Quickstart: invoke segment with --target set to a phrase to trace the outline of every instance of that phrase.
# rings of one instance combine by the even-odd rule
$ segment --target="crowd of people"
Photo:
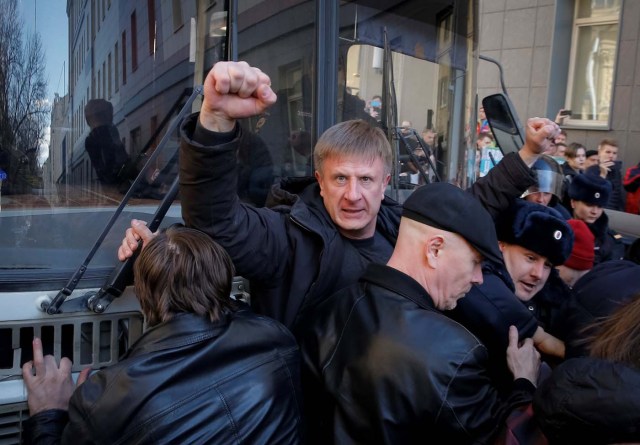
[[[513,443],[603,444],[640,441],[639,360],[640,265],[622,259],[615,234],[608,228],[605,209],[614,193],[607,167],[596,166],[598,173],[578,172],[569,180],[552,162],[560,126],[546,118],[528,119],[524,146],[516,153],[509,153],[467,190],[440,181],[419,186],[401,205],[385,196],[393,165],[392,150],[382,129],[361,120],[344,121],[324,131],[313,149],[314,178],[273,186],[274,207],[254,207],[237,196],[237,149],[243,130],[237,120],[261,113],[277,100],[267,75],[243,62],[218,62],[206,76],[201,110],[183,121],[180,155],[180,194],[184,225],[153,234],[143,221],[133,220],[117,253],[122,261],[141,249],[134,268],[135,288],[148,328],[119,364],[95,372],[83,371],[74,386],[69,360],[43,356],[40,340],[33,339],[34,359],[22,368],[31,414],[24,432],[32,443],[321,443],[414,444],[441,439],[441,443],[470,444]],[[229,298],[232,277],[237,273],[250,281],[251,308]],[[515,431],[512,422],[517,416],[528,427]],[[571,208],[563,208],[565,188],[565,184]]]

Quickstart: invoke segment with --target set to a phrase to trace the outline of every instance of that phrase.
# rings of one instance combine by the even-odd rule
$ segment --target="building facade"
[[[635,0],[480,0],[480,24],[479,53],[498,60],[503,68],[506,87],[523,124],[528,117],[543,116],[555,119],[559,109],[570,109],[573,115],[562,124],[568,135],[568,142],[577,142],[585,145],[587,149],[597,149],[599,142],[606,138],[618,141],[623,170],[640,162],[640,146],[637,142],[640,134],[640,2]],[[480,60],[478,71],[478,99],[501,90],[499,72],[496,65]]]

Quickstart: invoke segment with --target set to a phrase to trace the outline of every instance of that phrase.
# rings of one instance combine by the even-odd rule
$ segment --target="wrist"
[[[213,112],[208,112],[202,111],[200,114],[198,119],[201,126],[205,129],[209,131],[221,133],[225,133],[233,131],[235,124],[236,120],[226,116],[222,116]]]
[[[531,167],[539,158],[543,154],[533,149],[526,143],[522,147],[518,152],[519,156],[528,167]]]

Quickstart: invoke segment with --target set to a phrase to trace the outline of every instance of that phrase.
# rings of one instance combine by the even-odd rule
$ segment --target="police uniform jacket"
[[[506,351],[508,344],[509,326],[514,325],[518,330],[520,339],[531,338],[539,326],[539,322],[536,317],[534,307],[530,308],[515,296],[514,284],[504,265],[485,261],[483,265],[483,283],[479,285],[474,285],[464,298],[458,301],[456,308],[445,313],[450,317],[463,325],[479,338],[488,350],[490,358],[489,368],[491,376],[497,386],[502,390],[510,390],[511,375],[508,369],[506,359]]]
[[[28,419],[25,429],[30,443],[105,444],[135,443],[140,444],[209,443],[230,444],[299,444],[301,397],[300,393],[299,354],[295,339],[281,324],[246,310],[226,313],[217,323],[193,314],[181,314],[148,330],[134,345],[121,361],[94,374],[73,393],[68,412],[57,410],[44,411]]]
[[[622,243],[621,236],[609,228],[608,223],[608,217],[604,211],[601,216],[593,223],[587,223],[587,225],[595,237],[595,254],[594,265],[611,260],[621,260],[624,256],[624,244]]]
[[[489,357],[485,346],[466,329],[437,310],[425,289],[412,278],[397,270],[384,265],[370,264],[358,283],[337,293],[319,308],[301,346],[303,359],[303,387],[307,420],[310,424],[310,443],[419,444],[443,436],[449,444],[489,443],[510,410],[531,400],[534,387],[527,379],[516,379],[508,396],[501,400],[486,371]]]

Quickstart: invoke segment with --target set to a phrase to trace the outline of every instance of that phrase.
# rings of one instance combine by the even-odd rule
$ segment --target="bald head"
[[[409,218],[403,217],[401,221],[397,242],[393,253],[388,263],[389,266],[401,271],[415,279],[429,294],[435,306],[441,310],[449,310],[454,308],[458,299],[463,297],[470,289],[473,284],[480,284],[482,280],[481,264],[482,258],[481,254],[475,249],[460,235],[419,222]]]

